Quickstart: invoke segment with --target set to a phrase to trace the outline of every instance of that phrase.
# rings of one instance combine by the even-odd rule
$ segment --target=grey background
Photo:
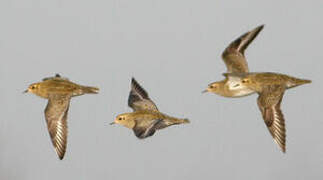
[[[198,1],[186,0],[54,0],[50,1],[36,0],[1,0],[0,5],[0,100],[1,117],[0,126],[0,180],[45,180],[58,179],[99,180],[152,179],[156,180],[177,179],[246,179],[250,180],[295,179],[323,179],[322,102],[322,67],[323,63],[322,46],[323,33],[322,12],[323,2],[318,0],[299,1],[219,0]],[[200,93],[210,82],[222,79],[221,73],[226,70],[220,56],[225,47],[233,40],[245,32],[263,23],[267,25],[246,53],[251,71],[269,71],[285,73],[298,77],[312,79],[313,83],[290,90],[285,94],[282,106],[287,125],[287,154],[281,153],[269,134],[256,104],[257,95],[236,99],[230,99],[211,94]],[[29,84],[59,73],[80,84],[99,86],[101,90],[99,95],[86,95],[72,99],[68,121],[69,127],[68,148],[64,161],[59,161],[49,139],[43,112],[48,101],[30,94],[26,95],[21,93]],[[127,99],[132,75],[138,80],[163,112],[178,117],[188,117],[191,121],[190,125],[174,126],[158,132],[151,139],[139,140],[125,127],[108,125],[117,114],[132,111],[127,106]]]

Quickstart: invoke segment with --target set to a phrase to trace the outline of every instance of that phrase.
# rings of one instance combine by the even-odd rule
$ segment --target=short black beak
[[[111,122],[110,125],[114,125],[115,123],[116,122]]]
[[[208,92],[208,90],[204,90],[204,91],[201,92],[204,93]]]
[[[29,92],[28,89],[24,91],[22,92],[24,93],[28,93]]]

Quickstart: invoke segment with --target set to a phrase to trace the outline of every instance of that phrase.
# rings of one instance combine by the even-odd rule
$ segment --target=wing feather
[[[47,123],[48,130],[51,138],[52,143],[60,159],[62,160],[66,151],[67,139],[68,130],[67,129],[67,118],[70,100],[70,96],[54,95],[50,95],[49,100],[47,106],[45,110],[45,116]]]
[[[147,127],[139,126],[139,125],[137,122],[136,125],[133,129],[133,130],[135,134],[139,139],[143,139],[151,136],[154,135],[154,134],[156,131],[158,124],[162,122],[164,120],[160,119],[155,119],[154,121],[153,119]]]
[[[249,72],[248,64],[245,57],[244,52],[245,50],[248,46],[256,37],[262,29],[263,29],[264,25],[261,25],[251,31],[248,32],[244,34],[230,44],[225,50],[222,54],[222,57],[227,67],[227,72],[232,73],[244,73]]]
[[[148,94],[139,84],[134,78],[132,78],[131,85],[131,90],[128,99],[128,104],[134,111],[143,110],[149,110],[158,111],[158,109],[154,102],[150,99]]]
[[[286,152],[286,135],[285,122],[283,114],[280,108],[281,103],[283,96],[285,88],[281,86],[272,86],[267,88],[262,92],[261,92],[258,98],[258,106],[261,112],[262,112],[263,118],[268,129],[274,140],[279,146],[284,153]]]

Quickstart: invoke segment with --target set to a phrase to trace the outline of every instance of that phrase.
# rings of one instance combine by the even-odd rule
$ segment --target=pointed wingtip
[[[253,36],[257,36],[260,31],[262,31],[262,29],[263,29],[265,25],[263,24],[259,26],[254,29],[253,32],[255,32],[255,35]]]
[[[131,81],[132,85],[134,83],[137,83],[136,79],[132,76]]]
[[[251,31],[254,35],[251,36],[254,36],[250,38],[253,39],[251,41],[256,38],[256,37],[259,33],[265,26],[265,24],[263,24],[256,27],[256,28]]]
[[[264,29],[265,24],[263,24],[258,26],[250,32],[252,33],[250,34],[254,34],[250,37],[251,39],[251,41],[256,38],[256,36],[260,33],[258,32],[262,31],[263,27]]]
[[[222,58],[225,59],[226,56],[233,53],[239,53],[244,56],[244,52],[251,43],[258,35],[265,25],[263,24],[262,24],[243,34],[239,37],[230,43],[229,45],[222,54]]]
[[[132,77],[131,81],[131,85],[134,86],[140,86],[136,79],[133,77]]]
[[[285,154],[286,154],[286,150],[284,149],[282,149],[282,153]]]
[[[58,154],[58,156],[59,160],[63,160],[64,158],[65,153],[61,154]]]
[[[263,25],[260,25],[256,28],[260,29],[263,29],[265,25],[266,24],[261,24]]]
[[[284,155],[285,153],[286,155],[286,147],[284,146],[285,147],[281,147],[281,149]]]
[[[63,147],[63,149],[58,148],[62,146],[57,146],[55,149],[57,155],[59,159],[59,160],[63,160],[66,152],[66,147],[67,146]]]
[[[286,146],[285,141],[284,139],[284,143],[282,143],[278,141],[275,139],[273,140],[278,144],[279,148],[279,151],[280,149],[282,153],[285,154],[286,154]]]

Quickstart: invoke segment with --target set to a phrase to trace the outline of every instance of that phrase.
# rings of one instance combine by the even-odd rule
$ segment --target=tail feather
[[[189,119],[182,119],[182,123],[190,123]]]
[[[311,80],[299,79],[296,81],[296,85],[301,85],[313,82]]]
[[[95,87],[93,87],[83,86],[83,92],[89,94],[95,94],[99,93],[99,88]]]
[[[191,122],[187,119],[180,119],[174,118],[170,118],[168,119],[164,119],[164,123],[166,124],[166,127],[171,125],[182,124],[186,124]]]
[[[190,123],[189,119],[185,119],[187,118],[183,119],[175,119],[173,120],[173,124],[185,124]]]
[[[294,79],[293,81],[288,88],[291,88],[305,84],[311,83],[312,81],[311,80],[301,79]]]
[[[301,80],[301,84],[305,84],[313,82],[310,80]]]

